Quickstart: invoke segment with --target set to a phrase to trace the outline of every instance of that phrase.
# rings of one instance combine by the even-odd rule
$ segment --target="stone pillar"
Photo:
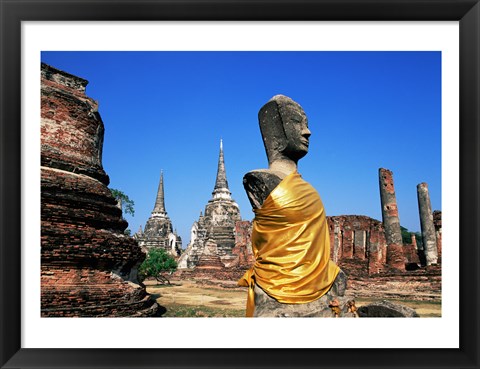
[[[418,201],[422,235],[427,266],[433,264],[437,264],[438,256],[437,246],[436,242],[435,229],[433,221],[433,214],[431,208],[431,204],[429,196],[428,187],[427,183],[421,183],[417,185]]]
[[[418,246],[416,240],[416,235],[413,233],[411,233],[411,240],[412,240],[411,242],[415,249],[418,249]]]
[[[334,259],[333,259],[336,264],[343,257],[342,252],[342,239],[341,232],[339,224],[335,221],[334,230]]]
[[[440,264],[441,263],[442,253],[442,212],[437,210],[433,212],[433,220],[436,232],[436,236],[437,248],[438,258],[437,262]]]
[[[395,193],[393,178],[393,172],[387,169],[381,168],[379,170],[379,178],[382,212],[382,216],[386,239],[387,247],[387,263],[390,267],[401,270],[405,270],[405,263],[403,249],[403,245]]]
[[[419,256],[419,254],[415,235],[414,233],[410,233],[411,237],[411,243],[409,244],[403,245],[403,249],[406,260],[408,270],[415,270],[421,262]]]

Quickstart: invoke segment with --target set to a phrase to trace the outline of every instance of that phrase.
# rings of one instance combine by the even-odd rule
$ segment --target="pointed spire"
[[[221,189],[225,188],[228,189],[228,183],[227,181],[225,167],[223,149],[223,143],[221,139],[220,142],[220,150],[218,164],[217,174],[216,181],[214,189]]]
[[[163,173],[163,169],[161,172],[159,185],[158,188],[156,201],[154,209],[152,213],[153,214],[161,216],[166,216],[167,214],[165,208],[164,194]]]
[[[217,175],[214,189],[213,193],[213,199],[222,199],[231,200],[231,194],[229,190],[225,167],[223,149],[223,142],[221,138],[220,143],[220,150],[218,164]]]

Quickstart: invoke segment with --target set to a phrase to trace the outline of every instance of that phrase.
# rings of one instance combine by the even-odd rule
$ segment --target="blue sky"
[[[215,183],[220,139],[223,139],[227,176],[233,197],[239,205],[242,217],[251,221],[253,213],[242,186],[243,175],[248,171],[268,167],[258,125],[257,112],[273,95],[282,94],[291,97],[303,107],[307,115],[311,132],[309,154],[299,162],[299,173],[317,189],[322,198],[328,215],[359,214],[382,220],[377,169],[383,167],[393,170],[400,223],[411,231],[420,231],[416,187],[421,182],[428,182],[433,210],[441,210],[441,52],[66,52],[42,52],[42,61],[55,67],[88,80],[87,95],[99,102],[99,110],[105,126],[103,164],[111,182],[110,187],[122,190],[135,202],[135,217],[126,215],[131,231],[136,232],[140,225],[144,226],[154,206],[160,171],[164,172],[166,209],[186,248],[189,241],[190,228],[210,198]]]

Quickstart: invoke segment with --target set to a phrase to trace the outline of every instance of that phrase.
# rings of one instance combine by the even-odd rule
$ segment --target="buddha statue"
[[[255,215],[252,234],[252,247],[256,263],[248,270],[238,284],[249,287],[247,302],[247,316],[332,316],[330,300],[337,299],[342,305],[346,284],[346,276],[330,258],[330,242],[325,211],[319,194],[297,171],[298,161],[308,153],[310,132],[306,115],[301,106],[290,98],[282,95],[276,95],[259,110],[259,124],[268,160],[268,169],[261,169],[250,171],[244,176],[243,184]]]

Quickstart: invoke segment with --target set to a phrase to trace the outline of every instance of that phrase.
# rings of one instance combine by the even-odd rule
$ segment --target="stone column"
[[[416,269],[413,264],[417,265],[421,263],[421,261],[419,257],[418,244],[417,246],[416,238],[414,233],[410,233],[411,237],[411,244],[406,245],[402,246],[404,247],[404,253],[407,260],[407,264],[410,264],[409,267],[412,268],[414,267]]]
[[[382,216],[387,246],[387,264],[391,267],[401,270],[405,270],[405,260],[403,250],[403,245],[395,193],[393,178],[393,172],[387,169],[381,168],[379,170],[379,178],[382,212]]]
[[[411,233],[411,238],[412,242],[411,242],[415,249],[418,249],[418,246],[416,240],[416,235],[413,233]]]
[[[343,257],[342,252],[342,238],[341,233],[340,226],[337,221],[334,224],[334,247],[333,260],[336,264]]]
[[[442,212],[438,210],[434,210],[436,211],[433,211],[433,219],[434,225],[436,232],[436,236],[437,248],[438,258],[437,262],[440,264],[441,263],[442,253]]]
[[[422,235],[427,266],[433,264],[437,264],[438,255],[436,242],[435,229],[433,221],[433,214],[431,208],[431,204],[429,196],[428,187],[427,183],[421,183],[417,185],[418,201]]]

